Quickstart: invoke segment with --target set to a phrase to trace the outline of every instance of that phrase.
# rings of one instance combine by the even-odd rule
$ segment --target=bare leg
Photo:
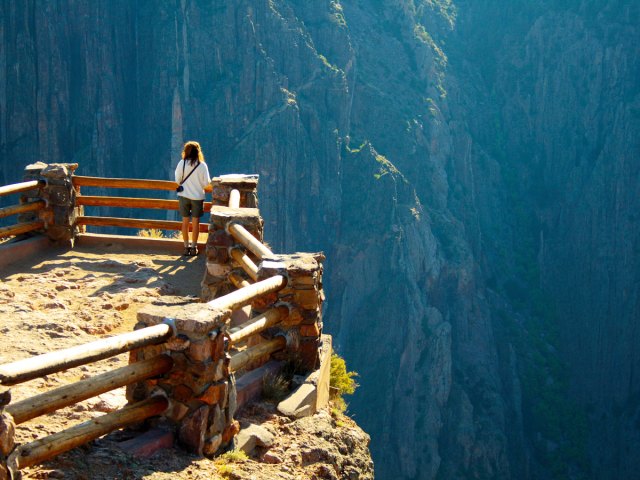
[[[189,232],[189,217],[183,217],[182,220],[182,236],[185,246],[189,245],[188,244],[189,238],[188,234]]]
[[[199,235],[199,227],[200,221],[199,217],[194,216],[192,219],[192,231],[193,245],[197,247],[197,243]]]

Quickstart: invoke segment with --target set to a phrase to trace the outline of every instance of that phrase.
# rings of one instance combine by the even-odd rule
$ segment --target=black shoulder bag
[[[179,185],[176,189],[176,192],[182,192],[184,189],[183,184],[199,166],[200,162],[197,163],[197,164],[186,177],[184,177],[184,173],[186,162],[187,161],[183,161],[183,178]]]

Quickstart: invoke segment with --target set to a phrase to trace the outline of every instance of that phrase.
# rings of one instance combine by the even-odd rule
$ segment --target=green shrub
[[[342,396],[353,394],[358,385],[354,378],[359,375],[354,371],[348,372],[346,366],[345,360],[336,353],[332,353],[330,369],[330,386],[334,392],[332,396],[338,405],[343,404]]]
[[[215,461],[216,465],[225,465],[231,463],[242,463],[248,459],[247,454],[242,450],[230,450],[218,457]]]

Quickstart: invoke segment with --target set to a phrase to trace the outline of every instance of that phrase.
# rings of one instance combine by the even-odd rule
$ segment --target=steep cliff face
[[[360,376],[361,387],[349,408],[370,436],[378,478],[631,478],[638,469],[638,386],[639,235],[638,220],[640,111],[638,7],[614,2],[478,2],[442,0],[199,1],[178,0],[164,3],[117,1],[3,2],[0,7],[0,111],[1,183],[19,180],[21,165],[33,161],[79,161],[81,174],[170,179],[182,142],[198,138],[214,173],[259,172],[266,239],[279,251],[324,250],[327,254],[325,329],[334,334],[340,350]]]
[[[491,197],[506,196],[507,202],[500,202],[505,221],[497,231],[495,221],[483,221],[484,243],[479,258],[486,258],[485,276],[493,280],[492,287],[503,294],[530,344],[520,351],[523,379],[530,394],[544,394],[524,403],[538,456],[557,471],[557,451],[581,465],[578,469],[591,478],[633,478],[637,475],[638,449],[638,358],[635,347],[638,343],[638,235],[637,220],[639,177],[638,149],[639,55],[639,6],[605,2],[574,2],[560,6],[555,2],[538,2],[534,5],[505,7],[497,2],[460,9],[457,43],[449,47],[473,49],[465,64],[451,69],[463,98],[455,107],[468,124],[477,158],[489,157],[499,166],[501,181],[497,184],[483,184]],[[535,440],[535,433],[547,438],[547,446]],[[563,422],[557,415],[570,417],[572,422]],[[564,427],[554,434],[551,424]],[[488,31],[499,32],[495,37],[484,34]],[[563,450],[562,441],[573,446]],[[583,445],[581,456],[575,447]]]

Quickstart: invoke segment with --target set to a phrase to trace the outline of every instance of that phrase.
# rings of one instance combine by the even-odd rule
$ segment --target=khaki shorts
[[[182,217],[202,217],[204,210],[203,205],[205,200],[194,200],[181,196],[178,197],[179,203],[179,210]]]

